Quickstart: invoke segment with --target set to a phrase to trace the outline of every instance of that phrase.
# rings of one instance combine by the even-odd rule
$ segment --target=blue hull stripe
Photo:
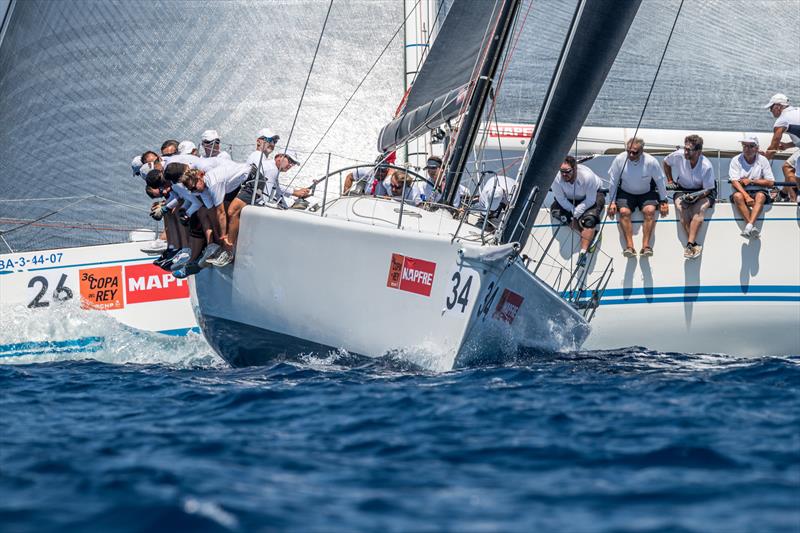
[[[795,302],[800,303],[800,296],[710,296],[687,295],[683,296],[654,298],[605,299],[604,297],[601,301],[601,306],[612,305],[639,304],[671,303],[682,302]]]
[[[71,353],[90,353],[99,351],[106,338],[93,336],[59,341],[32,341],[0,345],[0,358],[22,357],[28,355],[47,355]],[[200,329],[197,327],[158,331],[157,333],[173,336],[184,336],[191,332],[200,333]]]
[[[665,294],[675,294],[694,295],[702,293],[735,293],[746,295],[753,293],[783,293],[800,294],[800,285],[763,285],[753,286],[731,285],[723,285],[721,286],[676,286],[645,288],[621,288],[607,289],[604,293],[603,297],[648,295]]]

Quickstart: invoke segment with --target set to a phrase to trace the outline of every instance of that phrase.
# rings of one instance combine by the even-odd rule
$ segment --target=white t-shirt
[[[198,210],[203,204],[198,193],[193,193],[187,189],[179,182],[172,185],[172,193],[174,193],[175,197],[174,199],[167,203],[167,207],[172,208],[176,206],[179,199],[183,199],[184,203],[182,207],[186,210],[186,214],[190,216]]]
[[[756,159],[752,164],[748,163],[743,154],[739,155],[731,159],[729,170],[729,176],[730,180],[737,181],[744,178],[751,179],[765,179],[770,181],[774,181],[774,177],[769,160],[762,155],[756,153]]]
[[[434,189],[433,185],[425,181],[416,181],[412,187],[411,202],[416,206],[426,202],[439,203],[443,194]],[[469,195],[469,191],[464,185],[459,185],[457,193],[453,203],[453,207],[459,208],[463,198]]]
[[[509,204],[516,188],[517,184],[516,179],[503,175],[499,175],[490,177],[481,188],[479,195],[479,210],[484,211],[488,210],[491,212],[497,210],[502,203]]]
[[[225,195],[235,190],[246,178],[250,171],[251,166],[245,163],[236,163],[229,161],[228,164],[218,166],[205,174],[205,189],[200,195],[206,207],[210,209],[220,205],[223,203]]]
[[[800,157],[800,149],[796,150],[795,150],[793,154],[787,159],[786,163],[794,169],[797,170],[797,164],[798,160]]]
[[[773,127],[774,128],[782,127],[787,129],[786,133],[788,134],[796,146],[800,146],[800,138],[797,134],[788,132],[789,125],[800,126],[800,108],[791,106],[784,109],[780,116],[776,120]]]
[[[660,200],[667,200],[666,181],[661,167],[657,159],[649,154],[643,152],[637,161],[629,161],[627,152],[622,152],[615,157],[609,169],[608,173],[611,183],[609,192],[610,198],[615,199],[618,186],[627,193],[639,195],[649,192],[651,188],[651,182],[655,181]]]
[[[664,161],[672,168],[674,181],[682,188],[689,189],[703,190],[716,188],[716,180],[712,164],[705,156],[701,154],[696,165],[693,169],[689,160],[685,158],[683,149],[679,149],[665,157]]]
[[[602,180],[588,166],[577,164],[577,175],[571,183],[564,181],[559,171],[551,187],[554,196],[561,208],[571,213],[577,218],[583,215],[585,211],[596,203],[598,190],[602,187]],[[573,205],[572,201],[578,201],[578,205]]]
[[[263,175],[265,168],[265,163],[270,160],[269,155],[258,150],[251,152],[246,161],[247,165],[261,165],[261,171]]]
[[[216,167],[226,163],[226,159],[212,158],[203,158],[190,154],[177,154],[175,155],[164,158],[164,168],[171,163],[179,163],[188,165],[190,168],[200,170],[207,172]]]
[[[204,155],[204,149],[201,149],[201,158],[204,159],[210,159],[217,158],[225,160],[226,159],[228,160],[232,160],[230,154],[225,151],[221,151],[215,156],[208,156]]]

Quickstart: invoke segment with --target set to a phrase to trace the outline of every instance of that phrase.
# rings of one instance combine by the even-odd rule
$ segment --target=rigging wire
[[[372,72],[400,31],[417,8],[421,0],[417,0],[414,7],[394,32],[376,59],[365,74],[332,121],[312,150],[309,155],[300,167],[290,182],[288,186],[292,184],[300,174],[306,163],[316,151],[335,124],[366,80]]]
[[[651,97],[659,74],[680,15],[685,0],[681,0],[679,5],[670,31],[659,61],[644,104],[634,132],[632,138],[636,138],[642,123],[643,119],[645,113]],[[598,242],[607,223],[608,215],[607,208],[600,228],[590,245],[590,249]],[[619,179],[620,181],[629,160],[626,156],[621,170]],[[612,186],[618,181],[616,178]],[[608,200],[613,201],[614,197]]]
[[[288,150],[289,148],[293,133],[303,102],[304,98],[310,79],[319,51],[320,47],[326,28],[332,8],[334,0],[330,0],[328,8],[314,53],[312,59],[304,86],[303,87],[294,118],[284,150]]]

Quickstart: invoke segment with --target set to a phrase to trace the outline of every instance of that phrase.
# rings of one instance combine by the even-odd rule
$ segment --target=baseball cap
[[[296,164],[300,164],[300,161],[298,157],[296,152],[293,150],[286,150],[277,155],[279,155],[284,154],[292,163]]]
[[[769,108],[776,104],[789,105],[789,101],[788,97],[784,94],[780,93],[776,93],[776,94],[772,96],[768,104],[762,106],[765,108]]]
[[[198,147],[192,142],[188,140],[183,140],[178,146],[178,153],[183,154],[189,154]]]
[[[257,139],[262,138],[278,140],[281,136],[274,134],[274,132],[268,128],[261,128],[257,133]]]
[[[759,140],[757,136],[753,134],[745,134],[742,139],[741,138],[739,142],[745,144],[754,144],[759,147]]]
[[[429,157],[427,160],[426,164],[425,169],[437,169],[441,167],[442,166],[442,162],[441,158],[435,156],[433,157]]]
[[[202,141],[210,141],[217,140],[220,138],[218,133],[216,130],[210,129],[211,130],[206,130],[202,133],[201,138]]]
[[[139,170],[139,174],[144,178],[146,178],[147,174],[153,170],[155,169],[153,161],[149,163],[142,164]]]
[[[140,170],[142,166],[141,156],[135,156],[131,162],[131,169],[134,176],[136,176],[140,175]]]

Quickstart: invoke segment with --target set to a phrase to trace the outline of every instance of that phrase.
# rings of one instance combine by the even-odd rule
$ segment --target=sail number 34
[[[461,287],[462,277],[460,272],[455,272],[451,279],[453,283],[451,296],[450,294],[446,301],[446,306],[448,310],[453,310],[458,305],[460,305],[459,312],[463,313],[464,312],[469,301],[469,295],[472,282],[474,276],[470,275]]]

